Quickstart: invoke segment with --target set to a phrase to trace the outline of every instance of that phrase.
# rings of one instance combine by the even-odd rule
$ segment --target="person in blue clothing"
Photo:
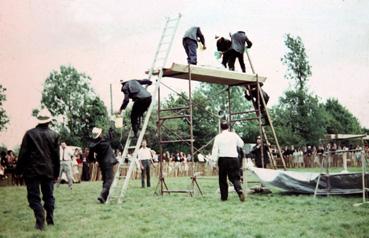
[[[205,51],[206,48],[205,43],[205,39],[200,29],[200,27],[195,26],[188,29],[185,33],[183,37],[183,46],[185,50],[187,56],[187,60],[188,64],[191,64],[196,65],[197,63],[197,51],[198,43],[196,42],[201,42],[203,46],[202,46]]]

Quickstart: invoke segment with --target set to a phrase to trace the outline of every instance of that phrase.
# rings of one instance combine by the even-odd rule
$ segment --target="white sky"
[[[239,30],[245,30],[250,39],[254,44],[250,52],[256,71],[261,75],[269,77],[264,87],[271,97],[271,105],[275,104],[289,86],[288,81],[283,77],[287,69],[281,63],[280,59],[286,51],[283,40],[286,33],[300,36],[305,45],[313,73],[309,85],[312,92],[324,100],[330,97],[335,97],[357,117],[363,126],[369,127],[369,85],[367,81],[369,69],[369,1],[352,0],[348,1],[336,0],[257,0],[169,1],[86,0],[82,1],[72,0],[46,1],[40,0],[1,0],[0,5],[0,83],[7,88],[7,101],[4,106],[10,118],[10,123],[7,131],[0,133],[0,144],[11,146],[19,145],[25,131],[35,126],[35,122],[31,115],[32,109],[39,106],[43,82],[52,70],[58,70],[60,65],[71,65],[92,77],[92,85],[97,93],[109,108],[109,83],[113,84],[113,98],[115,110],[119,108],[122,97],[119,80],[125,78],[145,78],[144,71],[150,67],[162,29],[165,16],[174,16],[180,12],[183,16],[168,63],[174,62],[185,63],[186,56],[182,47],[181,38],[184,31],[192,25],[200,25],[205,36],[208,49],[199,53],[199,65],[219,65],[214,58],[215,45],[214,34],[224,35]],[[168,84],[179,90],[188,86],[179,80]]]

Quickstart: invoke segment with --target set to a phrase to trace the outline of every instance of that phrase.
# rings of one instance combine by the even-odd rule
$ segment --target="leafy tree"
[[[3,104],[6,100],[6,96],[5,94],[6,88],[4,87],[0,84],[0,131],[6,129],[6,126],[9,121],[8,117],[4,108],[3,109]]]
[[[325,131],[324,108],[320,105],[317,97],[309,94],[307,87],[308,80],[311,75],[311,67],[309,64],[303,43],[300,37],[295,38],[288,34],[286,34],[285,44],[287,48],[287,52],[281,60],[287,67],[286,78],[292,81],[294,89],[287,90],[284,96],[280,98],[279,104],[274,108],[273,113],[276,127],[280,127],[277,130],[281,139],[282,144],[315,144],[324,135]]]
[[[106,132],[110,124],[108,120],[107,110],[102,100],[94,92],[90,85],[91,78],[83,73],[79,73],[76,69],[71,66],[61,66],[59,71],[53,71],[45,81],[42,96],[41,104],[47,107],[53,115],[58,118],[56,126],[62,137],[70,144],[81,146],[86,145],[87,141],[88,141],[91,129],[95,126],[102,127]]]
[[[339,102],[337,99],[328,99],[324,105],[325,110],[327,113],[327,133],[334,134],[338,133],[345,134],[354,134],[363,133],[359,122],[357,118],[343,106]]]

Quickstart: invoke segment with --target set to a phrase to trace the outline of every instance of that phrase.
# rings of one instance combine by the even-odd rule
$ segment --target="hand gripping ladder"
[[[152,97],[152,101],[146,113],[143,125],[136,143],[133,142],[133,130],[130,129],[124,148],[121,161],[119,161],[119,165],[115,173],[114,180],[106,203],[110,203],[116,201],[118,204],[122,202],[128,189],[128,184],[137,163],[137,153],[143,139],[156,98],[156,95],[158,91],[163,73],[162,70],[164,68],[171,49],[178,26],[181,18],[181,13],[177,17],[171,18],[166,18],[165,25],[156,51],[154,57],[154,59],[148,73],[148,79],[152,80],[154,72],[157,77],[154,85],[154,89]],[[134,150],[128,169],[126,176],[121,176],[121,169],[126,167],[124,165],[124,160],[128,155],[128,150],[134,148]],[[158,74],[156,70],[160,70]]]

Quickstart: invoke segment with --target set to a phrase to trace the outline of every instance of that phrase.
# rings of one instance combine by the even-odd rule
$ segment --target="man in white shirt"
[[[215,137],[212,153],[213,159],[218,161],[219,173],[219,184],[222,202],[228,200],[228,186],[227,177],[232,182],[241,202],[243,202],[245,199],[244,193],[243,193],[240,181],[240,173],[238,155],[237,147],[243,147],[244,143],[240,137],[236,133],[229,131],[229,126],[227,122],[223,121],[220,125],[222,132]]]
[[[65,142],[62,142],[60,146],[60,169],[59,176],[57,182],[57,186],[59,186],[61,181],[63,172],[65,173],[68,181],[68,185],[71,190],[72,188],[73,181],[72,176],[72,157],[74,156],[74,152],[68,148]]]
[[[152,163],[153,155],[152,151],[151,149],[147,147],[147,142],[144,138],[141,144],[141,148],[138,150],[137,157],[140,165],[141,171],[141,178],[142,188],[145,188],[145,175],[146,177],[147,188],[151,186],[150,181],[150,164]]]

